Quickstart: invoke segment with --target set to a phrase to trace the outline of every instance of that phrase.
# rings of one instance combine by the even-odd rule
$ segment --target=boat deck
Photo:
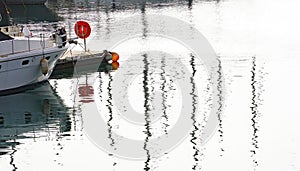
[[[60,68],[71,67],[69,66],[70,64],[73,68],[75,65],[78,61],[83,65],[89,65],[94,64],[100,62],[104,59],[104,53],[102,52],[88,52],[76,51],[72,51],[74,52],[69,52],[65,54],[62,58],[59,59],[57,63],[57,67]]]
[[[62,60],[66,59],[66,60],[70,59],[85,58],[92,58],[100,55],[100,57],[103,53],[104,52],[96,51],[90,51],[86,52],[82,51],[69,51],[60,59]]]

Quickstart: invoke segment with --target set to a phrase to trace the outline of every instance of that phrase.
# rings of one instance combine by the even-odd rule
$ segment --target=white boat
[[[17,37],[12,37],[8,35],[3,33],[3,31],[8,31],[3,28],[0,32],[0,95],[4,92],[16,91],[22,87],[45,81],[49,78],[56,64],[58,59],[66,52],[67,48],[65,45],[66,38],[66,34],[61,32],[56,35],[56,39],[52,41],[52,38],[44,38],[46,37],[43,33],[38,37],[31,37],[29,31],[25,29],[23,31],[26,36],[27,33],[27,37],[23,36],[19,37],[21,32],[15,28],[9,28],[9,33]]]

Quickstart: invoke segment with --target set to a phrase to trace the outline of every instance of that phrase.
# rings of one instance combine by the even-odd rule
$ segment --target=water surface
[[[299,71],[299,62],[298,57],[300,53],[297,43],[300,38],[297,34],[299,27],[296,23],[297,16],[295,12],[300,4],[296,1],[259,2],[230,0],[226,1],[128,1],[58,1],[48,1],[47,7],[67,29],[71,31],[76,20],[88,20],[92,28],[92,33],[88,41],[88,48],[92,50],[101,50],[110,48],[120,54],[120,69],[112,71],[108,65],[106,69],[84,72],[75,71],[75,75],[53,77],[48,83],[38,85],[33,89],[17,94],[0,97],[0,166],[1,170],[67,170],[287,170],[299,170],[299,140],[298,107],[299,82],[296,76]],[[218,61],[215,72],[217,89],[213,92],[210,76],[202,59],[196,55],[192,49],[182,45],[180,41],[150,34],[153,29],[160,30],[162,34],[168,30],[162,21],[152,19],[151,14],[159,14],[175,18],[200,31],[210,43],[216,52]],[[212,104],[217,106],[217,126],[210,139],[204,144],[201,134],[208,120]],[[90,125],[88,119],[95,115],[103,120],[97,124],[101,129],[95,129],[95,134],[100,136],[101,143],[95,144],[95,139],[86,132]],[[121,33],[129,38],[118,43],[112,48],[107,45],[115,41],[116,33]],[[181,30],[177,27],[178,33],[187,33],[187,38],[192,39],[195,34],[191,29]],[[137,17],[134,29],[130,23],[117,22],[126,21],[126,17]],[[217,93],[217,104],[212,103],[212,93]],[[175,131],[183,120],[181,131]],[[276,11],[282,8],[286,9],[283,14]],[[165,141],[164,137],[175,138],[170,141]],[[38,22],[33,19],[25,22]],[[70,37],[76,36],[72,31]]]

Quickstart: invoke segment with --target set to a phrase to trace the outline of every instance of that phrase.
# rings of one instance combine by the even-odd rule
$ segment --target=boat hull
[[[58,60],[64,53],[68,49],[64,47],[62,48],[52,47],[54,48],[49,48],[44,50],[44,54],[42,50],[33,51],[26,53],[21,53],[22,57],[18,54],[7,57],[0,59],[0,94],[7,94],[7,92],[11,93],[14,91],[22,90],[25,86],[29,86],[41,82],[48,80],[48,79],[52,73],[55,66]],[[48,61],[48,72],[44,75],[41,70],[41,66],[40,61],[44,56]]]

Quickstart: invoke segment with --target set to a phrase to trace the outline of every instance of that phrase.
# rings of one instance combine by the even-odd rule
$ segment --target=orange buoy
[[[115,62],[119,60],[119,55],[115,52],[110,52],[112,56],[112,61]]]
[[[113,61],[115,62],[112,62],[111,66],[112,64],[112,70],[117,70],[119,67],[119,63],[117,61]]]

